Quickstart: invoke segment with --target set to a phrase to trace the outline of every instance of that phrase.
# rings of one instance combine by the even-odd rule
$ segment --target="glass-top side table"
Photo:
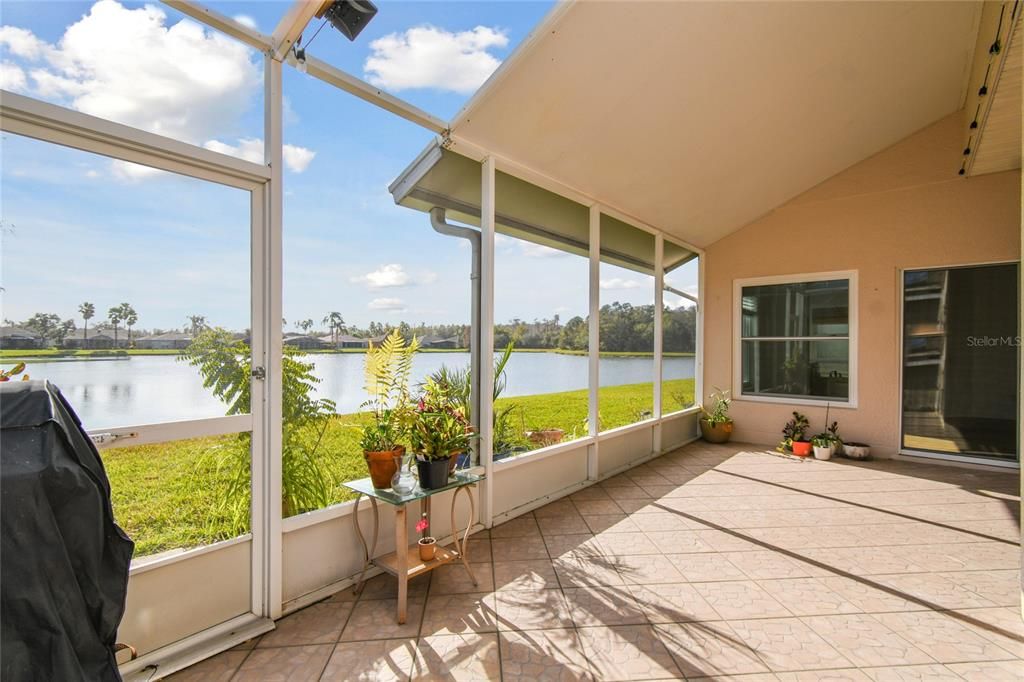
[[[400,625],[406,623],[408,584],[409,580],[440,566],[458,560],[463,564],[475,586],[479,584],[467,559],[467,539],[476,513],[473,489],[485,476],[456,470],[444,487],[426,490],[417,486],[409,493],[401,495],[390,489],[375,489],[369,477],[342,484],[357,493],[352,515],[354,527],[363,551],[364,565],[354,588],[356,594],[363,588],[365,574],[372,564],[397,577],[398,584],[397,620]],[[454,540],[453,548],[437,545],[434,559],[425,562],[420,559],[417,543],[409,544],[406,507],[410,503],[419,501],[421,514],[427,514],[429,519],[431,496],[454,489],[451,504],[451,529]],[[395,552],[374,558],[379,535],[379,518],[378,501],[388,504],[395,510]],[[370,500],[373,513],[373,540],[368,544],[358,521],[359,504],[364,496]],[[456,502],[462,490],[466,492],[470,504],[469,517],[464,531],[459,532],[455,517]]]

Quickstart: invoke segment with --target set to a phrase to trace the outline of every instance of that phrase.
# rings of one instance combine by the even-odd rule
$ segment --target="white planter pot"
[[[834,446],[831,445],[826,447],[816,446],[815,445],[813,449],[815,458],[819,460],[830,460],[833,454]]]
[[[851,445],[847,443],[848,444],[844,444],[844,455],[850,459],[859,460],[865,460],[870,458],[870,447],[868,446]]]

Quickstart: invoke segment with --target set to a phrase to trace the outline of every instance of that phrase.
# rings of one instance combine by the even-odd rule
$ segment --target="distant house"
[[[42,340],[39,336],[32,332],[23,328],[12,326],[2,326],[0,329],[0,348],[5,349],[33,349],[42,347]]]
[[[433,336],[426,336],[421,341],[421,347],[425,349],[456,349],[461,347],[459,337],[455,336],[444,338]]]
[[[367,348],[369,343],[367,339],[344,334],[338,336],[337,343],[337,348]]]
[[[76,349],[114,349],[114,339],[112,331],[104,329],[92,329],[76,328],[65,336],[63,343],[63,348]],[[118,346],[123,347],[127,346],[127,338],[119,333]]]
[[[311,335],[290,335],[283,339],[283,344],[289,346],[295,347],[304,350],[320,350],[330,347],[330,343],[326,342],[322,339]]]
[[[140,349],[155,350],[182,350],[188,347],[192,340],[191,333],[173,331],[161,334],[143,337],[135,340],[135,346]]]

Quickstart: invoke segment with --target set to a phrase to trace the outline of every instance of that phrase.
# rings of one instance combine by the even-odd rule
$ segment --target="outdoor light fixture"
[[[309,72],[306,60],[305,48],[300,48],[296,46],[294,49],[294,53],[296,61],[296,67],[299,72],[304,74]]]
[[[347,37],[350,41],[354,41],[359,34],[378,12],[377,7],[368,0],[336,0],[332,2],[326,2],[316,14],[317,18],[326,18],[331,25]]]

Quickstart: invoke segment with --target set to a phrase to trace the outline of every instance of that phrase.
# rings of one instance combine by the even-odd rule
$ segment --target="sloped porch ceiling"
[[[844,169],[962,107],[981,6],[973,2],[796,3],[578,2],[556,11],[451,122],[456,152],[461,139],[537,171],[697,246],[708,245]]]

